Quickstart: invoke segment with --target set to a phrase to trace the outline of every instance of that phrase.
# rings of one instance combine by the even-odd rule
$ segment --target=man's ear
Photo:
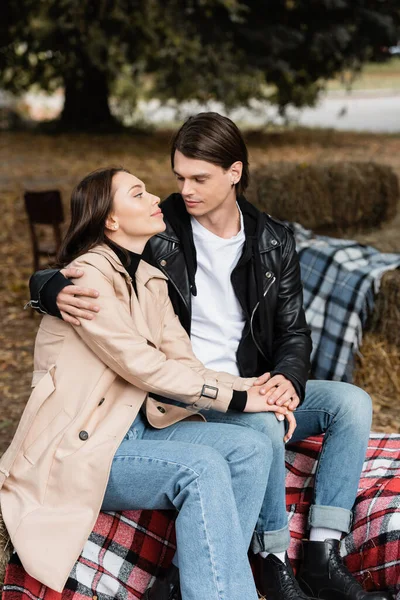
[[[233,184],[237,184],[240,180],[242,175],[243,165],[244,164],[240,161],[236,161],[230,166],[230,170],[231,178]]]

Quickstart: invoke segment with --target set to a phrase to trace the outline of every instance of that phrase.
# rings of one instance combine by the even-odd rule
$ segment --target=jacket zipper
[[[259,301],[254,308],[251,315],[250,322],[250,327],[252,338],[257,348],[265,360],[269,361],[268,360],[260,346],[257,341],[254,333],[253,324],[253,320],[256,312],[259,307],[260,303],[260,301]],[[263,294],[264,299],[273,284],[276,280],[276,279],[275,275],[273,277],[269,283],[264,293]]]

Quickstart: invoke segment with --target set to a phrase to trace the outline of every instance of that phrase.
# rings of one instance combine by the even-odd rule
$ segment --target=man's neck
[[[194,218],[202,225],[202,226],[214,234],[222,238],[227,239],[231,238],[238,234],[241,228],[240,216],[240,212],[236,202],[236,197],[233,201],[225,202],[214,210],[206,214]]]

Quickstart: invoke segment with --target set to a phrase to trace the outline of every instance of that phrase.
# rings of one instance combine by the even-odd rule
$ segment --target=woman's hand
[[[267,402],[265,396],[260,393],[262,386],[253,385],[252,387],[247,390],[247,402],[245,407],[244,412],[254,413],[259,412],[272,412],[277,413],[284,416],[289,412],[287,406],[269,405]]]
[[[294,415],[292,411],[289,410],[286,416],[286,418],[288,422],[288,428],[286,433],[283,439],[285,443],[289,442],[292,436],[297,425],[297,423]]]

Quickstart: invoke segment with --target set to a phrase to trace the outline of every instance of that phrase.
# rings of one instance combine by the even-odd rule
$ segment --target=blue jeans
[[[184,421],[161,430],[153,429],[139,413],[115,455],[103,503],[102,510],[178,509],[176,523],[177,551],[183,600],[257,600],[257,594],[247,554],[263,501],[272,459],[271,442],[264,434],[244,429],[235,425]]]
[[[313,501],[309,514],[308,527],[324,527],[346,532],[350,530],[353,506],[355,499],[368,443],[372,417],[372,406],[370,396],[359,388],[347,383],[328,381],[308,381],[304,401],[295,411],[297,426],[291,441],[296,442],[311,436],[324,433],[324,440],[315,475]],[[263,433],[272,441],[273,457],[267,488],[251,545],[253,551],[281,552],[288,548],[290,540],[285,502],[285,467],[284,422],[278,422],[273,413],[239,413],[231,411],[225,414],[206,410],[205,415],[208,421],[213,422],[241,425]]]

